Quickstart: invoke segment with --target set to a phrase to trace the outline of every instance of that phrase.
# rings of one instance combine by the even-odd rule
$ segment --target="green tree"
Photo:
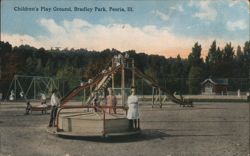
[[[227,43],[224,49],[223,57],[223,61],[227,62],[231,62],[230,63],[233,61],[234,55],[234,49],[231,44],[231,42],[229,43]]]
[[[236,56],[236,58],[239,62],[243,57],[243,53],[240,46],[237,47]]]
[[[216,57],[217,55],[216,60],[217,64],[218,63],[222,61],[223,55],[223,51],[218,47],[216,51]]]
[[[5,53],[7,53],[12,52],[12,45],[7,42],[6,43],[1,41],[0,41],[0,56],[1,56]]]
[[[191,67],[188,77],[189,95],[190,94],[199,94],[200,92],[200,84],[203,79],[204,79],[203,75],[203,71],[202,68],[194,66],[192,67]]]
[[[170,71],[169,78],[167,86],[170,87],[170,91],[174,92],[175,91],[179,92],[179,91],[183,93],[184,88],[183,87],[184,83],[183,78],[185,77],[184,68],[183,62],[179,54],[177,57],[178,58],[175,58],[171,60]]]
[[[244,55],[243,68],[243,72],[245,73],[245,77],[248,77],[249,78],[249,82],[248,82],[250,85],[250,41],[246,41],[248,42],[245,42],[243,50]]]
[[[213,42],[210,47],[209,49],[208,56],[206,58],[206,68],[207,66],[206,70],[207,74],[206,74],[207,76],[220,77],[222,68],[223,68],[222,61],[223,53],[220,49],[218,46],[217,48],[216,41],[213,41]]]
[[[197,41],[192,49],[192,53],[188,56],[188,60],[190,67],[189,73],[188,74],[188,78],[187,82],[189,87],[189,93],[192,94],[198,94],[200,91],[200,83],[202,80],[203,76],[203,72],[202,72],[204,67],[203,63],[203,59],[201,57],[201,52],[202,48],[201,45],[197,44],[199,43]]]
[[[201,53],[202,49],[201,45],[197,44],[199,43],[197,41],[192,49],[192,52],[189,54],[188,58],[189,64],[191,67],[194,66],[198,66],[202,65],[203,61],[201,57]]]
[[[213,42],[209,49],[208,54],[206,58],[206,63],[209,64],[215,64],[217,61],[218,56],[217,51],[216,41],[213,41]]]
[[[59,80],[64,82],[64,91],[62,92],[66,93],[70,90],[79,85],[81,81],[82,77],[82,74],[81,69],[78,69],[71,66],[72,67],[66,67],[58,69],[56,74],[56,78],[59,79]]]
[[[234,49],[231,44],[232,43],[227,43],[223,51],[223,57],[222,61],[223,60],[222,64],[223,70],[220,71],[224,77],[234,77],[233,70],[234,53]]]
[[[250,41],[246,41],[248,42],[245,42],[243,50],[244,52],[245,57],[246,56],[250,56]]]

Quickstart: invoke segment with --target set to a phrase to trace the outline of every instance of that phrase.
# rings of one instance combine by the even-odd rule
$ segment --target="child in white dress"
[[[128,106],[128,110],[127,117],[128,118],[130,123],[129,124],[129,128],[132,129],[138,129],[140,128],[139,121],[139,110],[138,97],[136,95],[136,91],[134,87],[131,87],[131,94],[128,98],[127,102]]]

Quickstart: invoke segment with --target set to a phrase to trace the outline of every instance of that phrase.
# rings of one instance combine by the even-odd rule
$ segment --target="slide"
[[[121,69],[121,65],[119,65],[109,70],[105,70],[105,72],[98,75],[94,78],[93,77],[93,81],[89,83],[85,83],[84,85],[80,86],[78,86],[73,89],[65,96],[61,99],[61,106],[62,106],[67,102],[77,95],[83,90],[86,88],[88,88],[91,86],[95,87],[93,91],[95,92],[103,88],[101,87],[110,79],[111,75],[115,73],[119,70]],[[179,104],[183,106],[193,106],[192,102],[190,101],[185,101],[181,99],[176,98],[170,91],[165,88],[161,86],[153,79],[149,76],[141,72],[139,69],[135,68],[135,73],[138,77],[142,78],[145,82],[151,86],[159,89],[166,94],[166,95],[169,99],[175,103]],[[87,104],[88,103],[92,100],[93,96],[92,94],[87,100]],[[108,69],[107,67],[106,69]]]
[[[181,101],[183,100],[176,98],[172,93],[171,95],[170,91],[165,88],[161,86],[149,76],[143,73],[139,70],[136,67],[135,69],[135,73],[138,77],[142,78],[145,82],[153,87],[159,88],[161,91],[165,92],[168,98],[175,103],[179,104],[183,106],[193,106],[192,102],[191,101],[189,102]]]
[[[61,106],[62,106],[67,102],[77,95],[83,90],[88,87],[96,85],[95,91],[98,91],[96,90],[101,89],[101,85],[106,81],[107,77],[108,77],[112,74],[118,71],[121,67],[122,66],[115,66],[117,67],[112,68],[114,69],[108,70],[104,73],[100,74],[94,78],[92,82],[88,83],[83,84],[85,85],[79,86],[78,86],[73,89],[66,95],[61,99]],[[101,84],[98,83],[102,82],[101,83]]]

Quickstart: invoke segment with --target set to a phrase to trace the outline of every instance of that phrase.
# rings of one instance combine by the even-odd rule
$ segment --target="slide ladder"
[[[61,99],[61,106],[68,102],[70,100],[74,97],[78,95],[81,91],[92,86],[93,86],[97,85],[96,86],[94,90],[94,91],[98,91],[98,90],[102,89],[103,85],[104,87],[105,82],[107,82],[112,74],[117,72],[121,67],[122,66],[117,66],[113,68],[110,68],[110,70],[108,70],[104,73],[102,73],[97,76],[93,79],[94,80],[88,83],[86,83],[83,85],[82,86],[80,85],[74,88],[66,95]],[[92,96],[92,95],[90,96],[88,101],[90,101]]]
[[[94,99],[94,97],[95,93],[96,93],[101,90],[105,88],[107,86],[111,79],[111,75],[115,73],[111,73],[109,74],[102,77],[104,78],[100,79],[102,80],[98,82],[94,90],[93,91],[94,94],[91,94],[88,98],[86,102],[86,104],[90,104]]]

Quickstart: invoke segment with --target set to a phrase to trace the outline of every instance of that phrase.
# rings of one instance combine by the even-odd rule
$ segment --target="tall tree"
[[[206,63],[209,64],[215,64],[217,61],[217,56],[218,58],[217,54],[217,50],[216,41],[213,41],[213,42],[209,49],[208,54],[206,58]]]
[[[223,57],[223,61],[230,62],[232,62],[234,57],[234,48],[232,47],[231,42],[229,43],[227,43],[224,49]]]
[[[222,61],[223,59],[222,66],[223,67],[222,70],[219,72],[221,72],[223,77],[231,78],[234,77],[233,68],[234,68],[233,65],[234,61],[233,63],[234,59],[234,49],[231,44],[232,43],[227,43],[225,46],[224,50],[223,51],[223,57]]]
[[[250,85],[250,41],[246,41],[248,42],[245,42],[243,50],[244,56],[245,60],[244,58],[244,64],[243,62],[244,66],[243,64],[244,72],[245,74],[246,72],[246,77],[248,77],[249,79],[249,83]],[[250,86],[249,87],[250,89]]]
[[[239,59],[240,58],[243,56],[243,53],[240,46],[238,45],[236,53],[236,57],[238,61]]]
[[[244,54],[249,56],[250,54],[250,41],[246,41],[244,45],[244,49],[243,47],[244,51]]]
[[[188,77],[189,95],[190,94],[199,94],[201,91],[200,87],[201,88],[200,84],[204,78],[203,73],[203,72],[202,68],[196,66],[192,66],[194,67],[191,67]]]
[[[195,94],[199,93],[200,89],[200,85],[199,85],[202,80],[201,78],[203,77],[203,68],[201,67],[205,67],[203,65],[203,59],[201,57],[201,52],[202,48],[201,45],[197,44],[199,43],[197,41],[192,49],[192,53],[188,56],[188,60],[190,67],[190,68],[189,72],[188,77],[189,93],[191,94]]]
[[[223,55],[223,51],[219,49],[221,48],[219,47],[217,47],[216,42],[217,41],[213,41],[213,42],[210,47],[209,49],[208,56],[206,58],[207,71],[205,72],[207,72],[207,76],[217,77],[221,77],[221,73],[220,71],[224,69],[222,62]]]
[[[202,48],[201,45],[197,44],[199,43],[197,41],[192,49],[192,52],[189,54],[188,59],[190,66],[199,66],[201,65],[203,61],[201,57],[201,52]]]

